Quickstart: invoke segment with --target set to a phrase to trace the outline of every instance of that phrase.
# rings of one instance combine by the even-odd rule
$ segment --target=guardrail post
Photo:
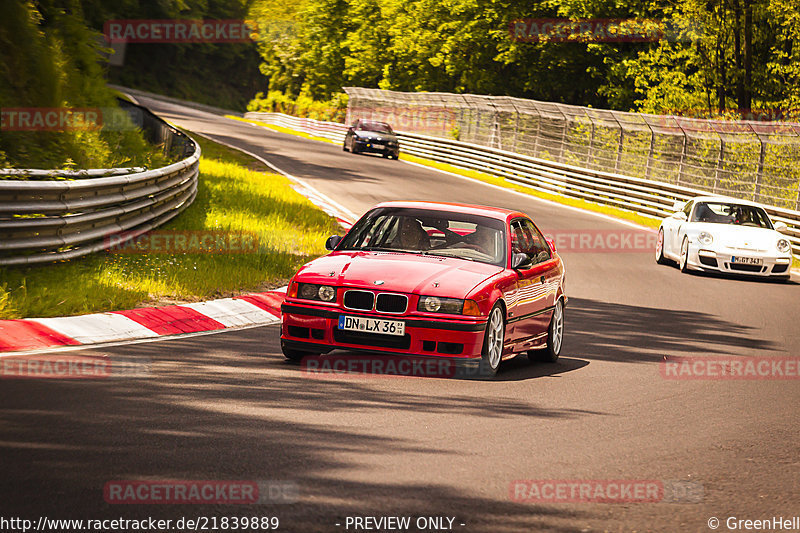
[[[558,104],[558,110],[562,115],[563,121],[563,125],[560,142],[559,151],[557,158],[557,161],[564,163],[564,158],[563,154],[566,141],[566,137],[568,126],[568,120],[566,114],[561,110],[561,106]]]
[[[686,132],[680,124],[679,125],[683,134],[683,140],[681,152],[680,156],[678,176],[677,179],[677,183],[680,184],[683,182],[683,176],[684,168],[683,170],[687,149],[687,137]]]
[[[541,130],[542,117],[538,107],[536,108],[537,114],[537,130],[534,139],[534,147],[532,155],[535,157],[538,157],[538,148]]]
[[[620,124],[620,131],[618,145],[617,153],[615,163],[615,168],[614,166],[615,171],[619,171],[619,169],[621,162],[622,154],[624,139],[624,130]]]
[[[648,155],[645,172],[645,179],[650,179],[651,167],[653,156],[654,148],[655,134],[651,126],[647,124],[651,132],[651,136]]]
[[[719,184],[719,176],[722,171],[722,167],[724,159],[725,143],[724,138],[720,137],[720,144],[719,155],[715,171],[714,184],[712,189],[712,193],[716,194]]]
[[[760,145],[760,151],[757,174],[754,186],[753,201],[757,201],[757,199],[760,193],[761,181],[762,180],[764,164],[766,148],[766,144],[763,139],[759,137]]]

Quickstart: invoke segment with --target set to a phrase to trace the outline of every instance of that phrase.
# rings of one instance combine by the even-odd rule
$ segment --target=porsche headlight
[[[418,305],[418,311],[423,312],[445,313],[452,314],[461,314],[464,307],[464,300],[451,298],[442,298],[434,296],[421,296]]]
[[[698,236],[698,241],[702,244],[707,245],[711,245],[713,242],[713,237],[710,233],[706,232],[701,232]]]
[[[304,283],[300,283],[298,287],[298,297],[302,299],[315,300],[320,300],[326,302],[333,302],[336,297],[336,290],[333,286]]]
[[[789,241],[786,239],[781,239],[777,240],[777,245],[776,245],[779,252],[783,253],[787,253],[791,250],[791,246]]]

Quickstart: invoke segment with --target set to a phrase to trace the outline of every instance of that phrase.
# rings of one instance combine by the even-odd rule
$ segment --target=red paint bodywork
[[[526,270],[510,269],[512,257],[510,225],[514,219],[530,217],[518,211],[469,205],[422,202],[388,202],[377,205],[374,209],[385,207],[437,210],[483,216],[504,221],[507,251],[506,268],[457,258],[377,251],[334,251],[302,266],[289,283],[311,283],[335,286],[337,290],[336,302],[327,303],[287,296],[282,308],[282,342],[293,348],[318,353],[326,353],[332,349],[384,352],[398,354],[471,358],[481,357],[488,314],[498,300],[505,309],[506,329],[503,359],[507,359],[519,353],[545,346],[547,331],[555,302],[562,297],[566,305],[564,290],[564,265],[551,242],[551,259]],[[406,332],[410,337],[409,347],[401,348],[340,342],[333,338],[340,314],[406,321]],[[401,315],[351,310],[343,308],[343,293],[342,288],[406,294],[409,300],[407,311]],[[420,295],[474,300],[478,304],[481,316],[454,315],[416,311]],[[316,331],[318,338],[292,336],[289,331],[292,326]],[[438,349],[441,343],[463,344],[461,353],[444,353]],[[378,287],[373,283],[382,279],[385,283]]]

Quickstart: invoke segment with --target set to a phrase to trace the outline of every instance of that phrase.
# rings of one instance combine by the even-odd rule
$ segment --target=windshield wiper
[[[361,251],[383,251],[387,252],[408,253],[419,254],[423,252],[416,250],[401,249],[376,246],[366,247],[358,249]]]
[[[449,258],[457,258],[475,262],[476,260],[474,259],[454,254],[444,254],[440,253],[441,251],[438,252],[424,251],[423,254],[424,255],[440,257]]]

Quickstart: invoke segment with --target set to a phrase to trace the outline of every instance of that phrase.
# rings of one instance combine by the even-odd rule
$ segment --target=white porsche
[[[675,202],[675,212],[661,222],[657,238],[655,257],[658,264],[665,264],[671,260],[677,262],[681,271],[698,270],[776,278],[789,279],[792,259],[791,243],[780,231],[788,229],[783,222],[773,223],[763,208],[752,202],[716,196],[702,196],[685,202]]]

